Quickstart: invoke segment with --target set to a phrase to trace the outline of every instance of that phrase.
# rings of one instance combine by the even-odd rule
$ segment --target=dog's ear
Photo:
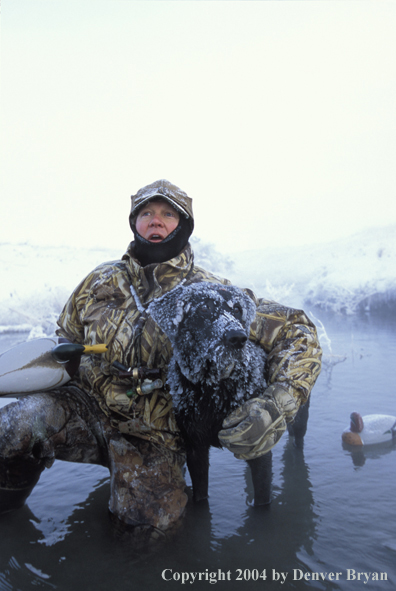
[[[177,333],[178,327],[184,316],[184,303],[181,297],[183,288],[179,287],[152,302],[148,308],[148,312],[154,320],[166,334],[171,342],[173,342]]]

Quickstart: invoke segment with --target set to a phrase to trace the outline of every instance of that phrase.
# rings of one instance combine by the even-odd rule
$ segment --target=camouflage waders
[[[182,452],[175,453],[156,443],[121,433],[111,426],[110,420],[101,411],[94,400],[73,384],[50,392],[26,396],[0,409],[0,513],[21,507],[38,481],[43,470],[52,466],[55,459],[76,462],[97,464],[110,468],[110,492],[109,511],[124,524],[135,526],[148,525],[161,529],[166,529],[181,518],[187,501],[183,472],[184,456]]]

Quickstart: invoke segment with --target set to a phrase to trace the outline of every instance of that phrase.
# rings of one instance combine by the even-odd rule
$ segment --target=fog
[[[57,0],[2,0],[2,121],[3,149],[1,242],[112,248],[123,252],[131,237],[128,222],[130,195],[146,184],[163,177],[184,189],[194,200],[197,236],[225,253],[262,248],[311,244],[345,237],[368,227],[396,223],[395,174],[396,5],[392,2],[291,2],[201,1]]]

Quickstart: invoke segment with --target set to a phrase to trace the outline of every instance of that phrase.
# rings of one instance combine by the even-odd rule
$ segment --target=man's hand
[[[250,460],[267,453],[280,439],[286,429],[286,423],[293,419],[298,409],[297,403],[294,397],[281,387],[273,385],[266,390],[262,398],[255,398],[248,401],[231,413],[223,422],[223,428],[218,434],[221,445],[230,450],[239,459]]]

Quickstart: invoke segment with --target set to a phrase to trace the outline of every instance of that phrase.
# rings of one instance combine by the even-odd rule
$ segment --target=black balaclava
[[[134,255],[143,267],[151,264],[164,262],[173,258],[180,254],[187,244],[190,236],[192,232],[191,223],[184,215],[180,214],[180,218],[178,226],[163,240],[159,243],[153,243],[145,239],[137,232],[135,224],[135,219],[130,221],[130,225],[134,235]]]

